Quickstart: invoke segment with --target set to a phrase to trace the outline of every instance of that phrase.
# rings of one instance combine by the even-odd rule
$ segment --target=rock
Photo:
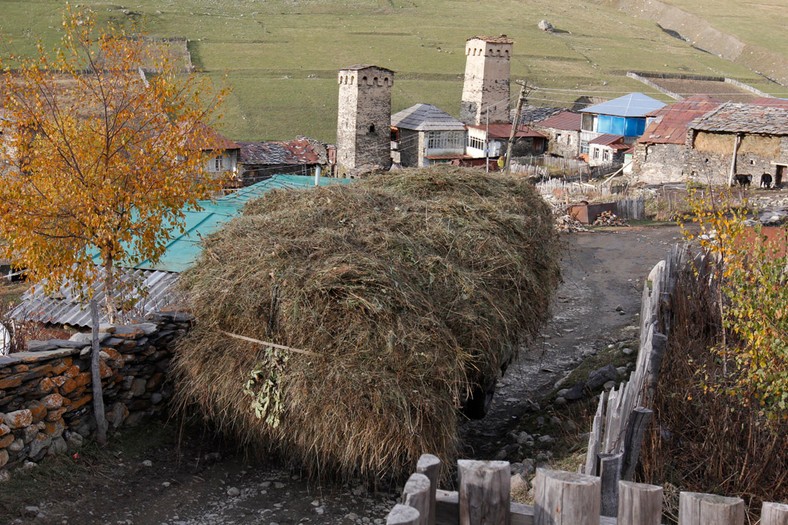
[[[133,380],[131,389],[131,393],[135,396],[140,396],[144,394],[146,390],[147,380],[142,378],[138,378]]]
[[[24,511],[24,515],[27,517],[37,517],[40,512],[40,508],[37,506],[29,505],[31,506],[25,506]]]
[[[151,395],[151,403],[155,405],[160,403],[163,399],[163,397],[161,393],[156,392]]]
[[[618,373],[619,377],[624,377],[626,376],[628,371],[626,366],[620,366],[622,367],[617,367],[616,369]]]
[[[9,426],[4,424],[5,423],[0,423],[0,437],[4,436],[10,433],[12,431],[11,430]]]
[[[566,398],[559,396],[554,400],[554,404],[557,406],[563,406],[567,404],[567,402]]]
[[[587,388],[593,391],[601,387],[608,381],[617,380],[618,376],[618,373],[616,369],[612,364],[608,364],[608,365],[591,372],[586,383]]]
[[[153,465],[152,461],[145,459],[147,460],[143,460],[141,464],[145,467],[152,467]]]
[[[555,443],[555,438],[549,435],[543,435],[539,437],[537,441],[541,444],[544,445],[549,445]]]
[[[25,444],[23,440],[20,438],[16,438],[7,448],[9,452],[17,453],[23,450]]]
[[[634,352],[635,354],[635,350],[629,347],[625,347],[621,350],[623,354],[628,356],[633,354]]]
[[[38,433],[35,438],[31,441],[30,445],[30,449],[28,456],[35,461],[41,459],[52,442],[52,438],[44,433]]]
[[[317,514],[319,515],[323,515],[324,513],[324,508],[321,506],[319,506],[314,509]]]
[[[3,422],[11,429],[18,429],[28,427],[33,424],[33,415],[30,410],[24,409],[6,413],[3,417]]]
[[[623,313],[624,311],[623,307],[620,305],[618,305],[615,309],[615,311],[620,312],[618,313]]]
[[[554,26],[548,21],[544,19],[541,19],[538,24],[538,28],[543,31],[549,32],[553,32],[554,30]]]
[[[38,464],[32,461],[26,460],[19,469],[26,470],[30,470],[38,467]]]
[[[557,392],[557,396],[561,397],[565,397],[566,395],[569,391],[570,390],[565,388],[563,389],[562,389]]]
[[[574,401],[582,399],[584,396],[585,383],[581,382],[574,385],[562,396],[568,401]]]
[[[53,410],[61,408],[63,404],[64,399],[61,395],[57,393],[53,393],[43,398],[42,401],[47,410]]]
[[[236,487],[229,487],[227,490],[227,495],[231,497],[238,497],[241,493],[240,489]]]
[[[518,474],[511,475],[510,488],[513,493],[526,493],[528,489],[528,485],[526,481],[522,476]]]
[[[0,469],[0,483],[4,483],[10,481],[11,479],[11,475],[9,471],[5,469]]]
[[[69,448],[73,450],[74,449],[78,449],[84,444],[84,439],[82,435],[76,432],[68,432],[66,436],[67,443]]]
[[[281,482],[274,482],[274,488],[279,489],[281,489],[285,487],[285,484]]]
[[[561,420],[559,417],[555,416],[551,416],[550,419],[550,423],[553,425],[559,425],[561,424]]]
[[[9,458],[9,454],[7,450],[3,449],[1,450],[0,451],[0,468],[4,467],[8,462]]]
[[[65,440],[61,436],[53,439],[50,446],[48,450],[48,455],[57,455],[66,453],[68,449],[68,446]]]
[[[609,391],[613,389],[616,385],[616,382],[611,380],[604,383],[603,387],[605,391]]]

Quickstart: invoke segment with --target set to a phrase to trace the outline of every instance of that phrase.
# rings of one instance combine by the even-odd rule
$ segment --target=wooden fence
[[[636,220],[641,220],[646,218],[645,209],[645,198],[641,196],[640,197],[620,199],[616,201],[617,210],[616,211],[617,216],[625,219]]]
[[[617,518],[601,516],[602,496],[600,477],[537,468],[534,484],[535,501],[533,506],[510,502],[510,463],[503,461],[482,461],[458,460],[459,491],[453,492],[437,490],[437,481],[440,477],[441,464],[437,457],[425,453],[419,460],[415,471],[404,486],[401,503],[394,506],[387,517],[387,525],[655,525],[661,524],[662,487],[625,481],[618,482]],[[743,499],[705,494],[681,492],[679,508],[679,525],[743,525],[745,517]],[[788,525],[788,505],[764,502],[762,509],[761,525]]]
[[[602,515],[615,517],[620,499],[620,480],[631,481],[638,461],[644,434],[653,414],[651,409],[660,367],[667,344],[670,297],[675,287],[679,272],[686,262],[687,246],[674,245],[666,260],[661,261],[653,268],[644,284],[641,304],[639,349],[635,369],[627,382],[602,394],[592,424],[585,466],[583,472],[588,475],[600,476],[602,485]]]

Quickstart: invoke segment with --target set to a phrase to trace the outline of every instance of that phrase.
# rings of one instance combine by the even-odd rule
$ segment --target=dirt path
[[[93,458],[86,451],[84,457],[55,459],[24,474],[15,473],[13,481],[0,485],[0,523],[169,525],[236,524],[286,524],[309,523],[354,525],[382,524],[397,495],[390,492],[372,492],[360,483],[318,487],[294,472],[275,466],[248,461],[238,452],[193,435],[181,443],[182,456],[176,452],[180,437],[174,424],[142,430]],[[565,235],[567,251],[562,262],[564,281],[558,292],[553,319],[544,330],[543,337],[514,364],[500,382],[491,413],[483,421],[465,423],[462,436],[468,452],[479,459],[493,457],[506,445],[509,433],[542,396],[583,357],[634,333],[628,327],[636,326],[642,283],[648,272],[681,236],[675,227],[631,228]]]

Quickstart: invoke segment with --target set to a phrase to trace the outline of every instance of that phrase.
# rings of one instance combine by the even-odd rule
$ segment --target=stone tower
[[[387,69],[369,65],[357,65],[340,70],[338,76],[339,94],[337,134],[337,170],[339,176],[346,176],[350,171],[364,166],[388,168],[391,164],[390,143],[391,97],[394,72]]]
[[[510,62],[513,42],[503,34],[499,37],[472,37],[466,41],[466,65],[460,114],[460,120],[470,125],[483,125],[487,120],[484,112],[488,112],[489,123],[510,123]]]

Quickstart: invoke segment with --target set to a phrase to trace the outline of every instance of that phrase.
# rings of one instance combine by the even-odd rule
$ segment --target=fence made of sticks
[[[615,517],[602,516],[602,480],[597,476],[542,469],[537,469],[534,485],[535,500],[533,506],[511,502],[510,495],[511,474],[509,463],[504,461],[482,461],[458,460],[458,491],[437,490],[437,483],[441,476],[441,462],[436,456],[425,454],[418,461],[416,469],[405,484],[400,504],[395,505],[387,516],[386,525],[657,525],[661,523],[663,487],[626,481],[618,481],[617,488],[619,495]],[[681,492],[678,525],[744,525],[744,500],[706,494]],[[785,525],[788,521],[788,505],[775,503],[763,503],[760,525]]]

